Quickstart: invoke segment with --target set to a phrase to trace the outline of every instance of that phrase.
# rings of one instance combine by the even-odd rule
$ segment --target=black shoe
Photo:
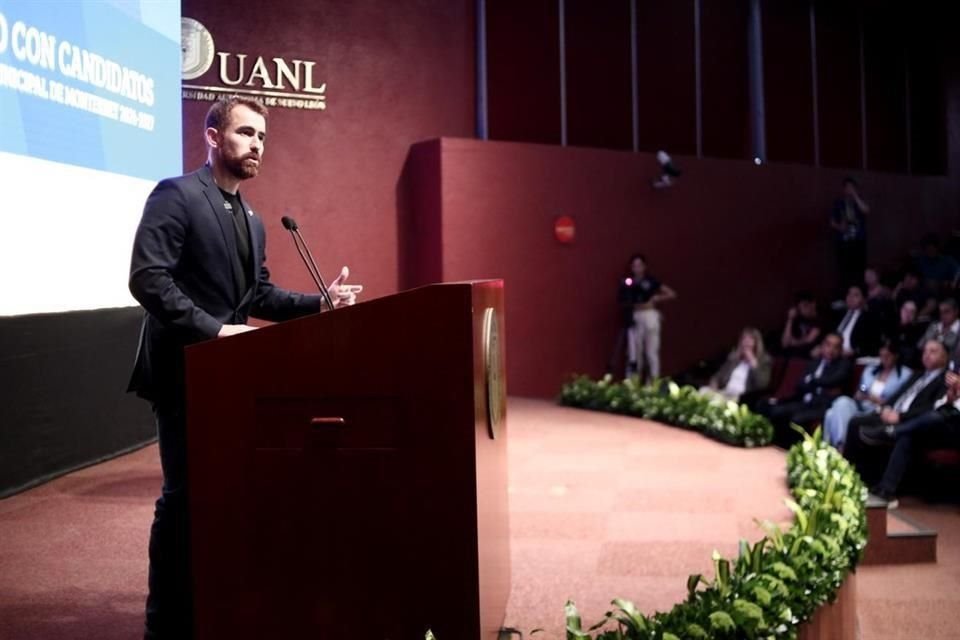
[[[896,509],[899,505],[899,501],[893,493],[886,490],[880,486],[876,486],[869,491],[867,502],[867,506],[885,507],[889,510]]]
[[[866,426],[861,428],[859,432],[859,437],[862,442],[868,445],[875,446],[893,446],[896,434],[894,425],[881,425],[879,426]]]

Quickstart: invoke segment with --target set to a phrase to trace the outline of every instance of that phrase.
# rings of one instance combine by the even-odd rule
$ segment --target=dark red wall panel
[[[566,83],[568,140],[569,145],[619,149],[633,149],[630,0],[609,0],[599,3],[594,0],[565,0]]]
[[[690,1],[662,0],[637,0],[637,42],[638,136],[640,149],[650,151],[662,149],[681,154],[696,154],[696,90],[694,24],[694,3]]]
[[[858,9],[852,2],[841,0],[818,0],[814,3],[816,19],[819,141],[821,165],[826,167],[859,168],[863,166],[862,142],[859,17]]]
[[[751,156],[751,136],[749,110],[748,55],[748,31],[749,11],[748,0],[701,0],[702,141],[704,156],[746,158]]]
[[[908,52],[907,67],[909,87],[910,119],[910,150],[911,170],[912,174],[943,175],[947,170],[946,79],[949,52],[947,45],[949,34],[956,22],[950,20],[956,17],[956,8],[951,12],[939,10],[932,16],[924,12],[911,14],[908,23]]]
[[[258,177],[240,187],[266,222],[268,265],[278,283],[305,291],[315,288],[280,223],[281,215],[295,216],[324,274],[330,278],[346,263],[354,270],[353,280],[365,284],[365,299],[395,292],[398,280],[397,185],[410,145],[443,134],[472,137],[475,125],[475,8],[470,0],[429,0],[413,3],[372,0],[305,2],[297,0],[275,0],[266,11],[260,1],[240,0],[227,4],[208,0],[183,0],[182,15],[198,19],[212,32],[217,50],[260,56],[317,61],[315,80],[327,83],[327,108],[324,112],[276,108],[271,110],[263,169]],[[184,100],[184,160],[187,170],[200,166],[205,159],[201,120],[210,103]],[[193,83],[215,84],[217,66]]]
[[[814,161],[813,94],[808,0],[763,0],[761,7],[763,38],[763,51],[767,156],[770,161],[797,162],[811,165]]]
[[[505,278],[508,383],[511,394],[553,397],[566,377],[575,372],[602,374],[620,325],[614,296],[628,256],[637,250],[647,254],[653,272],[678,291],[679,299],[664,305],[663,349],[664,373],[672,374],[732,345],[743,325],[778,327],[795,290],[806,287],[825,295],[832,291],[832,236],[824,221],[846,170],[819,170],[794,164],[754,165],[717,159],[677,158],[686,172],[678,185],[669,191],[654,190],[642,179],[654,161],[649,153],[628,154],[604,150],[447,139],[441,141],[443,278],[450,281],[472,278]],[[882,265],[897,258],[927,230],[948,230],[954,223],[959,185],[947,178],[914,178],[900,175],[871,173],[862,176],[862,193],[876,205],[870,241],[871,258]],[[558,244],[553,235],[554,219],[560,214],[573,216],[577,230],[573,245]]]
[[[488,131],[490,139],[560,144],[561,138],[559,17],[557,0],[526,0],[522,2],[507,0],[486,0],[486,28],[488,119]]]
[[[869,170],[891,171],[904,173],[908,171],[906,84],[906,39],[904,35],[905,16],[903,7],[893,8],[881,2],[864,13],[864,68],[866,100],[867,146],[867,166]]]

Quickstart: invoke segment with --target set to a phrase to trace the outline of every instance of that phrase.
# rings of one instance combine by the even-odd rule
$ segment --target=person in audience
[[[864,293],[860,285],[851,285],[848,289],[845,301],[845,311],[836,328],[836,333],[842,337],[842,352],[845,358],[856,357],[873,353],[876,349],[878,338],[878,328],[874,316],[866,309]],[[814,357],[819,356],[814,350]]]
[[[897,325],[887,334],[891,341],[900,345],[900,361],[913,369],[920,366],[920,351],[918,347],[921,343],[920,339],[926,330],[928,324],[917,321],[917,306],[913,300],[907,299],[903,303],[899,310],[899,320]]]
[[[864,293],[866,297],[866,306],[873,313],[881,327],[886,327],[893,323],[895,312],[892,291],[882,283],[878,270],[874,267],[867,267],[864,272]]]
[[[709,385],[701,389],[701,393],[727,400],[737,401],[745,393],[766,389],[769,384],[772,364],[769,356],[765,351],[762,336],[757,329],[748,327],[742,330],[737,347],[731,351],[726,361],[710,380]]]
[[[852,368],[850,360],[842,356],[842,337],[836,333],[829,333],[823,339],[818,349],[818,357],[809,364],[804,375],[798,383],[792,396],[779,401],[774,398],[759,402],[755,410],[769,418],[775,429],[774,440],[780,444],[788,444],[796,438],[789,427],[790,423],[805,424],[820,420],[851,375]]]
[[[937,447],[960,447],[960,375],[949,371],[944,378],[947,388],[945,395],[936,401],[932,409],[920,415],[896,424],[888,424],[865,427],[860,431],[860,440],[869,447],[892,446],[892,450],[884,468],[881,479],[870,491],[870,498],[894,509],[898,505],[897,494],[900,483],[907,470],[917,448],[931,449]]]
[[[960,317],[958,317],[958,304],[955,299],[949,298],[942,301],[939,306],[939,321],[930,324],[920,341],[919,346],[929,340],[938,340],[943,342],[949,353],[957,347],[960,336]]]
[[[877,412],[900,388],[912,373],[910,369],[901,365],[899,361],[900,356],[897,348],[888,341],[881,345],[879,352],[879,364],[864,368],[857,391],[853,397],[841,396],[835,399],[824,417],[824,438],[837,449],[842,449],[849,421],[853,417]]]
[[[945,289],[949,289],[954,286],[960,267],[955,259],[941,253],[939,237],[934,233],[925,235],[922,241],[923,247],[923,253],[917,257],[916,262],[917,269],[920,273],[926,285],[935,292],[940,292]]]
[[[661,314],[657,308],[658,304],[677,297],[674,290],[648,273],[647,260],[643,254],[635,254],[630,261],[630,275],[621,283],[618,295],[618,301],[630,324],[627,337],[628,357],[627,376],[637,374],[643,377],[645,360],[650,379],[660,377],[660,348]]]
[[[788,310],[786,322],[783,329],[781,340],[782,354],[786,357],[797,357],[808,358],[812,349],[818,344],[821,336],[821,322],[818,316],[816,301],[812,294],[808,292],[799,292],[797,296],[796,304]]]
[[[911,300],[915,303],[917,310],[917,318],[921,321],[929,320],[931,316],[936,310],[936,299],[922,283],[920,272],[915,269],[908,269],[893,291],[895,304],[899,309],[906,300]]]
[[[930,340],[924,344],[922,358],[923,368],[912,375],[878,412],[851,418],[848,424],[843,452],[846,457],[855,463],[862,464],[862,449],[860,433],[863,428],[900,424],[919,416],[933,409],[935,402],[945,393],[944,375],[948,360],[948,353],[942,342]]]
[[[857,182],[851,177],[844,178],[842,197],[835,201],[830,220],[830,224],[835,233],[841,287],[846,287],[859,281],[865,267],[867,242],[866,237],[866,217],[870,210],[869,206],[859,193]]]

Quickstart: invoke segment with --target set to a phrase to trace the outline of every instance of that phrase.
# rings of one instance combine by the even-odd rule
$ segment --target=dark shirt
[[[623,312],[623,320],[627,326],[633,325],[633,313],[635,305],[642,304],[649,302],[655,294],[660,291],[662,284],[654,277],[647,275],[640,279],[635,279],[631,277],[626,278],[621,282],[618,293],[618,302]]]
[[[224,207],[232,216],[236,232],[239,263],[242,275],[242,292],[246,292],[251,287],[250,274],[250,245],[249,234],[246,219],[246,212],[238,195],[220,189],[224,199]]]
[[[793,320],[791,327],[791,336],[796,340],[802,340],[813,328],[822,329],[822,323],[818,316],[808,317],[798,313]],[[818,335],[813,342],[819,341],[823,335]]]
[[[836,222],[841,222],[846,221],[846,230],[837,232],[837,239],[842,242],[861,242],[865,240],[865,226],[866,218],[856,201],[850,199],[842,198],[835,201],[832,213],[832,219]]]

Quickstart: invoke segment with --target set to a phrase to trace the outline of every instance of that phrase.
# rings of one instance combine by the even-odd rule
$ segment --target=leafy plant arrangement
[[[765,417],[752,413],[747,407],[731,401],[722,402],[702,396],[693,386],[680,386],[668,379],[657,379],[644,386],[634,376],[617,383],[609,374],[597,381],[585,376],[579,376],[563,386],[559,400],[564,405],[636,416],[702,432],[706,436],[731,444],[748,447],[768,445],[773,436],[773,427]]]
[[[800,623],[810,618],[819,607],[834,600],[839,587],[861,559],[866,543],[866,488],[850,463],[822,440],[819,428],[812,436],[799,429],[805,438],[791,448],[787,456],[788,478],[793,499],[785,502],[795,515],[794,523],[786,532],[770,521],[758,523],[767,534],[753,545],[741,540],[738,558],[732,562],[713,552],[714,578],[710,581],[699,575],[689,576],[687,600],[668,611],[644,617],[630,601],[612,600],[615,609],[607,613],[601,621],[584,632],[575,604],[566,603],[567,640],[677,640],[681,638],[746,639],[796,639]]]
[[[800,622],[807,621],[820,606],[833,601],[840,586],[862,558],[867,538],[865,502],[867,491],[856,471],[840,453],[823,441],[820,428],[812,436],[798,428],[804,438],[787,452],[788,481],[793,498],[785,502],[795,515],[794,523],[786,532],[770,521],[758,522],[766,535],[753,545],[742,539],[737,560],[731,561],[713,552],[714,576],[712,580],[693,574],[687,581],[688,598],[668,611],[645,616],[629,600],[613,599],[613,608],[596,624],[584,631],[580,614],[571,600],[565,605],[566,640],[679,640],[683,639],[750,640],[796,639]]]

